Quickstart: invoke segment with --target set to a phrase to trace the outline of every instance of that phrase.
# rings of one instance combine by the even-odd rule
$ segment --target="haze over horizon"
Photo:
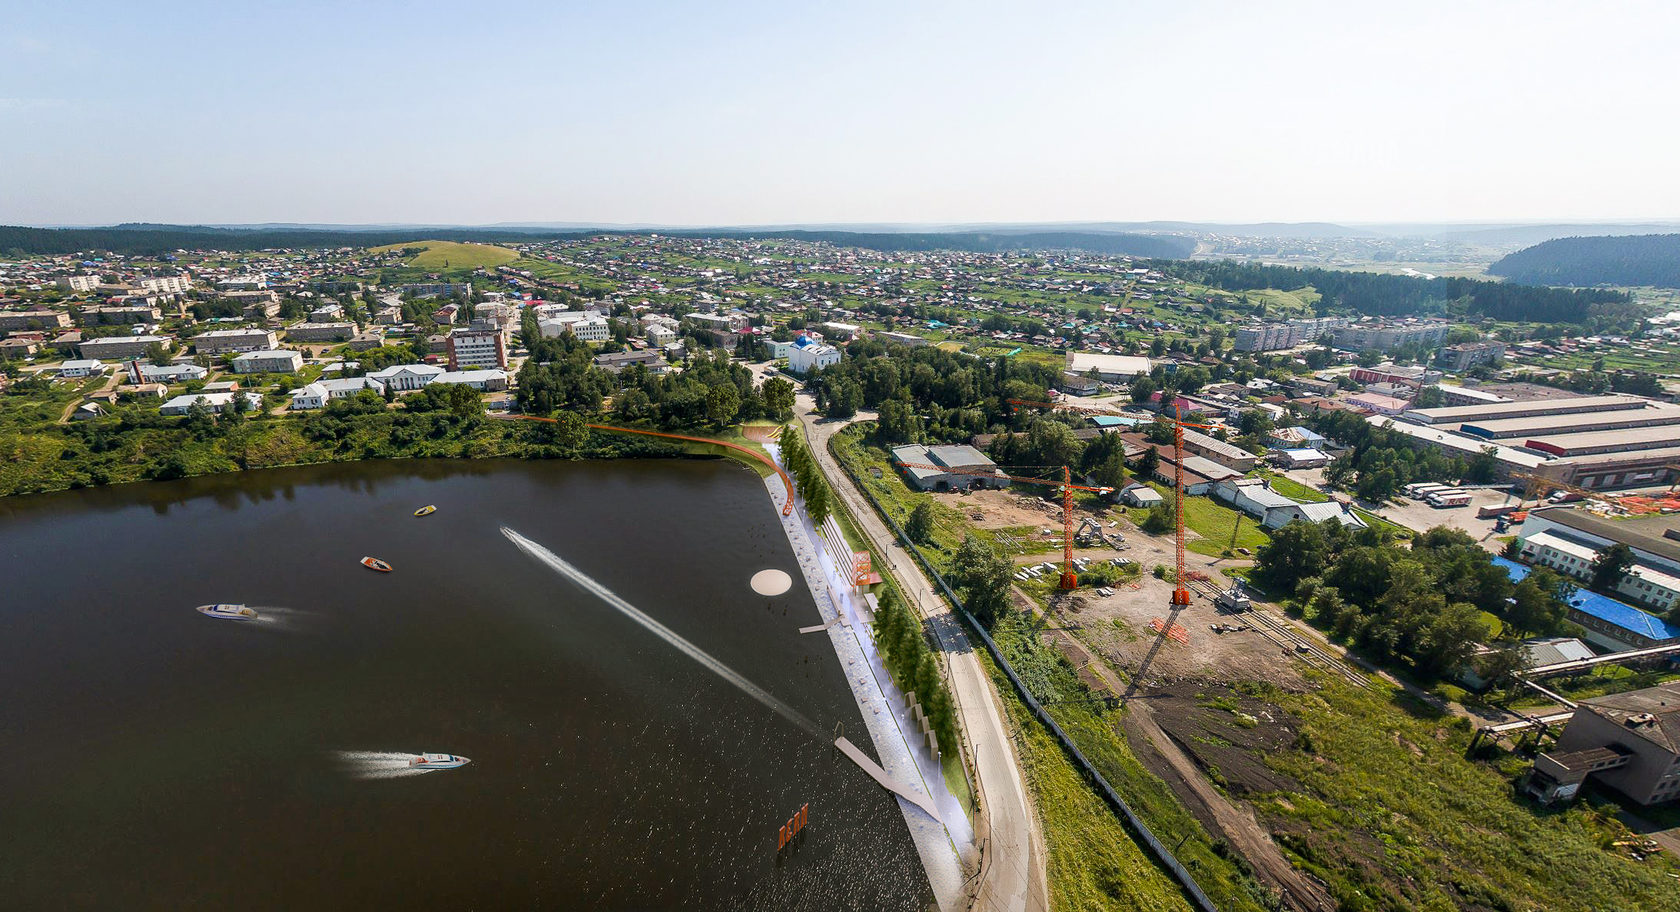
[[[0,223],[51,225],[133,222],[407,224],[585,223],[593,225],[954,224],[1126,221],[1432,223],[1667,220],[1680,216],[1680,182],[1665,180],[1680,124],[1644,102],[1680,90],[1666,44],[1680,25],[1680,7],[1648,2],[1593,9],[1562,3],[1427,4],[1398,14],[1319,2],[1236,7],[1199,3],[1013,5],[936,3],[792,9],[768,3],[501,4],[474,18],[444,4],[297,4],[281,9],[236,10],[222,4],[71,2],[13,12],[0,45]]]

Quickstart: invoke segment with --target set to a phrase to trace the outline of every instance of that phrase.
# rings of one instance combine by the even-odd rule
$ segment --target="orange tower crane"
[[[1010,475],[992,471],[962,470],[938,465],[898,461],[894,463],[901,468],[924,468],[946,473],[991,478],[1003,477],[1013,482],[1058,487],[1062,495],[1064,554],[1062,571],[1059,582],[1059,588],[1069,591],[1078,587],[1077,574],[1074,570],[1072,553],[1074,540],[1073,505],[1074,491],[1087,491],[1097,493],[1113,493],[1113,487],[1078,485],[1072,483],[1070,470],[1066,466],[1062,467],[1063,477],[1062,481]]]
[[[1174,609],[1186,607],[1190,604],[1190,593],[1186,585],[1186,536],[1183,507],[1183,430],[1187,427],[1212,429],[1213,425],[1186,422],[1182,420],[1182,406],[1173,405],[1177,417],[1168,418],[1163,414],[1159,416],[1174,425],[1174,460],[1175,549],[1176,555],[1174,585],[1171,602]],[[1109,409],[1089,406],[1011,399],[1007,402],[1014,408],[1027,407],[1039,407],[1080,412],[1113,414]],[[1068,537],[1071,542],[1071,517],[1068,521]],[[1071,559],[1071,543],[1065,550]],[[1064,570],[1064,588],[1070,588],[1065,585],[1066,571]]]

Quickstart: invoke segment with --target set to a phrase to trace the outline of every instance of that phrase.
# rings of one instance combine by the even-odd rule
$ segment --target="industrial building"
[[[1408,413],[1407,420],[1418,423],[1440,426],[1476,423],[1498,419],[1610,411],[1646,408],[1650,401],[1635,396],[1617,395],[1602,395],[1543,400],[1500,402],[1481,405],[1451,406],[1415,409]]]
[[[893,462],[900,467],[909,481],[919,490],[946,491],[980,487],[1003,488],[1010,483],[993,461],[971,445],[946,445],[930,447],[912,444],[892,448]]]
[[[1519,546],[1522,557],[1531,563],[1543,565],[1579,579],[1589,579],[1599,552],[1616,544],[1626,545],[1633,553],[1635,564],[1615,585],[1615,592],[1655,612],[1666,612],[1680,601],[1680,516],[1661,515],[1611,520],[1569,506],[1531,511],[1520,532]]]
[[[1529,416],[1463,422],[1458,429],[1461,433],[1490,440],[1523,439],[1562,434],[1583,434],[1592,432],[1675,426],[1669,438],[1680,441],[1680,407],[1653,401],[1638,409],[1620,409],[1603,412],[1588,412],[1559,414],[1550,412]]]
[[[1185,429],[1183,433],[1184,448],[1195,454],[1206,457],[1229,468],[1244,472],[1252,471],[1259,460],[1257,456],[1235,445],[1196,431]]]
[[[1589,775],[1641,805],[1652,805],[1680,798],[1680,682],[1669,682],[1652,688],[1584,700],[1579,704],[1553,749],[1539,754],[1525,785],[1526,792],[1547,803],[1572,799]]]
[[[1680,408],[1633,396],[1609,395],[1492,403],[1407,410],[1398,422],[1378,416],[1372,422],[1464,458],[1472,458],[1491,447],[1502,473],[1525,472],[1584,488],[1602,489],[1653,486],[1680,480]]]
[[[1067,355],[1067,371],[1081,375],[1088,375],[1094,370],[1098,379],[1105,382],[1129,382],[1138,375],[1150,373],[1152,366],[1150,359],[1146,357],[1117,355],[1106,355],[1098,353],[1069,351]]]

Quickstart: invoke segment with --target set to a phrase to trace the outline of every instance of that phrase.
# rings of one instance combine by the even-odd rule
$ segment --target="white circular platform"
[[[751,588],[758,594],[766,596],[777,596],[786,593],[792,587],[792,580],[789,574],[781,570],[775,569],[766,569],[755,574],[751,579]]]

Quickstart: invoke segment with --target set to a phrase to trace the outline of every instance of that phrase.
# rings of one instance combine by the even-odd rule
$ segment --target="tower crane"
[[[1215,425],[1183,422],[1182,406],[1174,405],[1175,417],[1166,417],[1164,413],[1159,416],[1174,426],[1174,454],[1175,566],[1174,589],[1170,602],[1175,610],[1187,607],[1190,602],[1190,592],[1186,585],[1186,537],[1183,502],[1183,432],[1186,427],[1213,429]],[[1088,406],[1009,399],[1009,403],[1013,408],[1038,407],[1081,412],[1109,412],[1105,409]],[[1071,563],[1071,519],[1069,517],[1067,553]],[[1067,572],[1064,568],[1064,588],[1070,588],[1065,585]],[[1071,505],[1071,495],[1067,496]]]
[[[902,468],[925,468],[949,474],[969,475],[988,478],[1005,478],[1012,482],[1057,487],[1062,495],[1064,554],[1062,571],[1058,585],[1060,589],[1069,590],[1077,588],[1077,574],[1074,570],[1072,553],[1074,540],[1073,499],[1075,491],[1086,491],[1096,493],[1112,493],[1115,488],[1104,486],[1076,485],[1072,483],[1070,470],[1066,466],[1062,466],[1063,480],[1058,480],[1009,475],[993,471],[965,470],[931,464],[899,461],[895,460],[895,464]]]

